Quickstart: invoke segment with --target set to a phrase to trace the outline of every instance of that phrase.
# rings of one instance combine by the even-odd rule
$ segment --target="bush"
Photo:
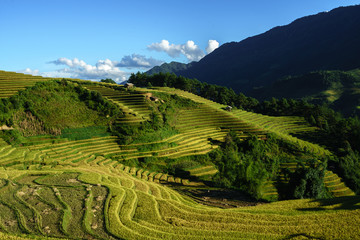
[[[346,181],[346,183],[356,194],[360,194],[360,153],[351,151],[349,154],[339,159],[339,164],[341,172],[340,171],[340,176],[344,177]]]
[[[298,165],[298,166],[294,173],[290,174],[289,191],[293,198],[299,199],[306,198],[311,198],[320,199],[329,197],[329,194],[324,184],[324,179],[326,167],[326,161],[320,164],[316,164],[316,160],[311,161],[313,162],[308,162],[306,166],[303,164]]]

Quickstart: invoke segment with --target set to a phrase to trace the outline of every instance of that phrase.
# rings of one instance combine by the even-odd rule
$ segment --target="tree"
[[[115,84],[117,83],[113,80],[109,78],[105,78],[107,79],[101,79],[100,82],[107,83]]]
[[[289,184],[292,188],[293,194],[292,194],[294,198],[315,198],[317,199],[322,198],[326,198],[328,194],[326,189],[324,183],[325,170],[327,165],[326,161],[317,164],[315,159],[313,162],[308,162],[306,167],[303,163],[301,166],[298,166],[294,173],[291,175]]]

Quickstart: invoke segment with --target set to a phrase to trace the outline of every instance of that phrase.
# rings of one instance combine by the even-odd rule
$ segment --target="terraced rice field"
[[[84,153],[92,154],[105,157],[116,159],[120,161],[124,161],[135,158],[150,157],[155,156],[159,158],[160,157],[176,158],[182,156],[187,156],[199,154],[203,154],[210,151],[218,146],[209,144],[207,138],[203,138],[204,134],[199,137],[196,132],[194,133],[188,133],[178,134],[160,141],[140,144],[118,145],[117,140],[119,139],[114,136],[88,139],[75,141],[66,141],[59,143],[51,144],[53,143],[46,143],[27,147],[33,150],[39,150],[47,156],[53,159],[62,161],[68,159],[76,159]],[[153,150],[149,151],[142,151],[140,147],[154,145]]]
[[[99,137],[74,141],[43,136],[31,138],[26,146],[15,148],[0,139],[0,239],[21,239],[45,237],[61,239],[235,239],[359,239],[358,231],[360,224],[360,197],[353,194],[335,173],[328,171],[325,178],[325,184],[337,198],[328,200],[301,200],[285,201],[240,208],[221,209],[200,204],[161,183],[191,187],[204,187],[204,183],[176,177],[159,172],[127,166],[126,161],[136,158],[153,157],[176,158],[207,153],[218,146],[214,142],[221,141],[230,129],[236,131],[240,137],[245,138],[254,133],[260,138],[268,131],[302,144],[312,151],[327,154],[325,149],[291,136],[293,132],[314,131],[298,118],[275,118],[237,110],[232,112],[222,110],[224,106],[183,91],[168,88],[148,89],[136,88],[139,93],[131,94],[125,91],[115,91],[106,84],[88,85],[88,89],[98,91],[121,107],[127,114],[127,118],[119,119],[119,123],[129,123],[136,124],[149,118],[150,109],[142,93],[161,91],[186,97],[202,104],[197,109],[184,110],[178,114],[175,126],[179,133],[159,141],[124,145],[119,145],[115,136]],[[216,173],[217,169],[211,165],[199,165],[186,169],[192,177],[207,177]],[[263,195],[276,200],[277,190],[270,180],[263,190]],[[293,169],[295,163],[289,163],[281,167]],[[150,150],[141,150],[145,146],[151,146]]]
[[[190,177],[194,177],[204,179],[214,176],[218,171],[214,165],[205,165],[207,166],[202,165],[198,165],[193,167],[187,168],[186,168],[183,170],[188,172]]]
[[[102,95],[115,103],[126,113],[126,117],[119,119],[117,123],[128,123],[135,124],[149,119],[150,107],[145,99],[144,94],[151,92],[164,92],[185,97],[202,104],[196,109],[182,111],[179,115],[175,127],[182,133],[174,139],[188,137],[187,141],[180,141],[181,146],[169,149],[169,153],[166,148],[157,153],[161,156],[165,156],[174,158],[208,152],[216,146],[212,146],[211,140],[222,140],[230,129],[237,131],[240,137],[245,138],[252,134],[258,135],[261,138],[265,133],[272,132],[283,138],[295,143],[310,151],[319,154],[329,155],[330,152],[317,145],[297,138],[290,135],[290,133],[294,133],[314,130],[314,128],[305,125],[304,120],[298,117],[273,117],[237,110],[229,112],[223,110],[225,106],[181,90],[169,88],[160,88],[152,89],[136,88],[136,94],[129,91],[121,91],[110,88],[110,84],[86,84],[85,86],[90,90],[99,91]],[[153,152],[148,152],[143,156],[152,156]],[[173,143],[171,138],[162,142]],[[131,154],[126,157],[130,158]]]
[[[86,85],[87,89],[100,92],[103,96],[110,100],[119,106],[126,114],[125,118],[118,119],[118,123],[121,124],[127,123],[128,124],[135,124],[149,119],[149,114],[151,113],[151,109],[149,105],[146,101],[144,95],[136,93],[125,91],[117,91],[111,88],[107,87],[109,85],[92,84],[94,85]]]
[[[10,97],[15,94],[17,94],[18,91],[23,90],[27,87],[33,86],[36,82],[49,80],[49,78],[45,78],[38,76],[34,76],[25,74],[10,72],[0,71],[0,98],[5,98]]]
[[[332,154],[326,149],[318,145],[298,138],[291,135],[292,133],[311,132],[316,128],[306,125],[304,119],[297,117],[272,117],[236,109],[230,112],[224,110],[226,106],[201,97],[196,95],[179,89],[159,87],[154,89],[154,91],[165,92],[178,95],[192,100],[199,103],[203,103],[208,110],[204,112],[205,115],[211,117],[214,110],[222,113],[224,119],[237,117],[239,123],[240,122],[245,125],[249,126],[242,131],[239,127],[239,131],[245,132],[249,128],[259,132],[259,134],[264,133],[273,133],[282,138],[296,144],[305,150],[321,155],[328,156]],[[144,88],[142,91],[146,91]]]
[[[260,136],[264,134],[263,130],[255,127],[244,122],[237,118],[232,116],[221,110],[214,109],[205,105],[201,105],[199,108],[180,112],[178,118],[177,117],[178,124],[176,124],[176,128],[183,132],[190,132],[209,127],[214,127],[217,129],[218,135],[217,139],[223,139],[226,134],[230,129],[238,132],[240,137],[247,137],[251,134],[259,135]],[[216,135],[214,137],[216,140]]]
[[[325,186],[326,186],[333,195],[334,197],[353,196],[356,194],[349,188],[348,188],[339,176],[331,171],[326,171],[324,181]]]
[[[278,190],[277,189],[275,185],[277,184],[277,181],[272,181],[270,180],[266,182],[262,188],[261,197],[270,201],[274,201],[278,200],[279,196]]]
[[[125,168],[118,163],[110,162],[93,163],[85,161],[77,165],[73,165],[70,160],[52,166],[50,161],[41,152],[37,157],[29,150],[14,148],[2,143],[2,157],[14,158],[18,164],[3,167],[0,171],[0,230],[9,234],[27,234],[33,236],[46,236],[60,238],[93,239],[232,239],[279,239],[299,237],[335,239],[356,239],[358,235],[358,228],[360,221],[360,198],[356,196],[329,200],[305,200],[285,201],[255,206],[232,209],[222,209],[201,205],[171,189],[148,180],[151,173],[138,169]],[[153,174],[154,179],[160,179]]]

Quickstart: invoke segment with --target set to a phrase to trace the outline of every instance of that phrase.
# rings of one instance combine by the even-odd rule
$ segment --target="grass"
[[[65,138],[71,140],[78,140],[89,139],[95,137],[103,137],[110,136],[110,134],[108,131],[107,127],[103,126],[89,126],[91,127],[80,128],[70,129],[68,128],[63,130],[61,135],[60,136],[61,138]]]

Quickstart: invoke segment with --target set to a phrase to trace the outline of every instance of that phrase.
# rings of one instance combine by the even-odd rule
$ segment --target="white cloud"
[[[160,65],[164,62],[163,61],[152,58],[153,57],[148,58],[142,55],[136,54],[131,54],[133,55],[124,56],[121,61],[116,64],[117,67],[136,68],[150,68],[155,66]]]
[[[64,66],[64,68],[52,71],[46,72],[41,72],[38,70],[33,70],[29,68],[23,70],[17,71],[19,72],[34,75],[39,75],[44,77],[63,78],[76,78],[92,80],[97,80],[106,78],[110,78],[118,82],[122,82],[128,79],[131,72],[124,71],[119,68],[124,67],[130,69],[134,68],[137,69],[148,69],[154,66],[162,64],[164,62],[151,57],[149,58],[142,55],[133,54],[131,55],[125,56],[119,61],[112,61],[108,59],[102,60],[98,60],[95,65],[88,64],[84,61],[77,58],[71,59],[66,58],[62,57],[48,63],[54,64],[60,66]]]
[[[188,60],[193,61],[197,61],[204,57],[205,55],[203,51],[192,41],[187,41],[185,45],[182,46],[182,53],[186,56]]]
[[[169,41],[165,40],[163,40],[159,43],[152,43],[152,44],[147,46],[148,49],[153,50],[160,52],[164,51],[165,52],[170,56],[173,57],[178,57],[181,53],[181,45],[177,45],[173,44],[170,45]]]
[[[51,62],[56,65],[64,65],[68,67],[66,68],[57,70],[56,73],[52,72],[51,74],[52,76],[57,75],[63,77],[63,76],[67,77],[84,79],[95,80],[107,78],[110,78],[116,81],[123,81],[127,79],[129,73],[123,71],[117,66],[118,62],[109,60],[109,59],[104,60],[100,60],[94,65],[87,64],[85,61],[75,58],[71,60],[66,58],[60,58],[56,60]]]
[[[207,54],[211,53],[212,52],[219,47],[219,42],[218,42],[215,40],[209,40],[208,43],[208,47],[207,45],[206,50]]]
[[[154,50],[160,52],[165,52],[170,56],[174,58],[178,57],[182,54],[190,61],[197,61],[204,57],[205,55],[203,51],[194,43],[195,42],[190,40],[183,44],[170,44],[168,40],[162,40],[161,42],[157,43],[152,43],[146,47],[150,50]]]
[[[119,68],[138,69],[148,69],[163,63],[163,61],[137,54],[124,56],[120,61],[112,61],[108,59],[100,60],[94,65],[88,64],[84,61],[77,58],[71,59],[65,58],[63,57],[49,63],[64,67],[64,68],[46,72],[42,72],[28,68],[17,72],[34,75],[40,75],[45,77],[76,78],[94,80],[109,78],[119,82],[125,81],[129,76],[131,72],[125,72]],[[190,40],[183,44],[170,44],[168,40],[163,40],[158,43],[153,43],[147,46],[148,50],[153,50],[161,52],[165,52],[170,56],[174,58],[178,57],[181,55],[185,56],[190,61],[198,61],[205,56],[204,51],[199,48],[200,47]],[[220,46],[216,40],[209,40],[206,49],[206,54],[210,53]]]
[[[41,75],[39,71],[40,70],[33,70],[29,68],[24,69],[26,70],[20,70],[16,72],[21,73],[28,74],[32,75],[39,76]]]

